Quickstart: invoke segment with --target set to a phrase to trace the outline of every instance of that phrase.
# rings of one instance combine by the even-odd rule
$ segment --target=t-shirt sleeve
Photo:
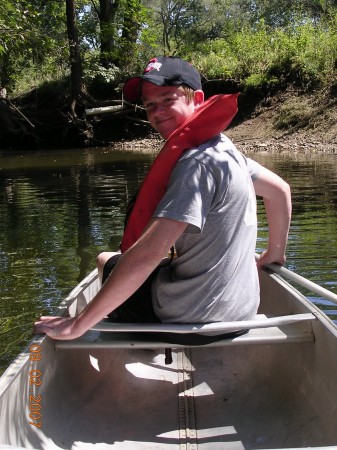
[[[249,173],[253,181],[258,177],[261,167],[261,165],[252,159],[250,158],[246,158],[246,162]]]
[[[214,177],[204,164],[192,157],[187,158],[183,158],[178,162],[171,175],[167,191],[159,203],[152,217],[159,217],[166,218],[187,223],[190,225],[185,232],[198,233],[202,231],[209,211],[211,207],[216,187]]]

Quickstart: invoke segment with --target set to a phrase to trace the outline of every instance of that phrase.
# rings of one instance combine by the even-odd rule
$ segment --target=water
[[[143,178],[155,156],[155,153],[138,154],[99,148],[35,153],[19,152],[0,152],[0,372],[8,365],[31,337],[32,324],[39,315],[52,313],[65,295],[95,266],[95,256],[102,250],[116,250],[123,232],[123,221],[125,206]],[[292,186],[294,209],[288,249],[288,267],[308,278],[337,293],[337,155],[316,155],[312,157],[286,154],[255,154],[251,156],[286,179]],[[259,235],[257,251],[261,251],[266,243],[266,223],[261,202],[259,202]],[[337,306],[311,295],[310,298],[335,320],[337,319]]]
[[[337,155],[333,154],[305,155],[288,154],[260,155],[252,156],[264,165],[280,175],[289,182],[292,190],[293,214],[287,251],[287,267],[337,294],[337,159]],[[300,289],[333,320],[337,320],[337,306],[304,290]],[[259,214],[260,220],[258,246],[262,249],[266,242],[266,229],[262,205],[259,201]]]

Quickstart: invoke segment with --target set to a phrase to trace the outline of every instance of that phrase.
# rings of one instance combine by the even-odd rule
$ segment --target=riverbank
[[[313,133],[302,131],[297,131],[290,134],[285,133],[281,134],[274,132],[266,133],[268,126],[262,117],[250,119],[241,124],[228,129],[225,133],[236,145],[243,153],[259,152],[282,153],[291,152],[305,154],[313,154],[322,153],[337,154],[337,143],[327,140],[325,135],[319,132]],[[157,153],[165,142],[158,137],[153,136],[146,139],[127,140],[115,143],[111,145],[120,151],[121,147],[125,151],[138,151],[146,153]]]
[[[334,92],[323,92],[319,91],[308,94],[302,94],[292,90],[262,101],[247,119],[227,131],[227,135],[244,151],[266,151],[279,152],[292,151],[302,153],[337,153],[337,100]]]
[[[242,151],[257,152],[275,152],[294,151],[304,153],[337,153],[337,80],[333,80],[327,87],[306,93],[289,85],[287,89],[272,94],[255,90],[242,93],[239,98],[239,111],[226,133]],[[18,104],[21,110],[19,116],[18,109],[11,111],[16,121],[7,135],[2,136],[0,148],[29,148],[33,149],[93,147],[122,147],[127,151],[142,151],[149,152],[158,151],[163,142],[152,132],[142,108],[127,109],[127,115],[113,112],[84,117],[73,123],[66,114],[67,106],[66,99],[58,97],[56,92],[48,94],[55,99],[43,104],[37,102],[36,98],[40,99],[41,95],[31,97],[32,93],[20,97]],[[213,92],[206,92],[207,96],[228,92],[224,87]],[[9,110],[8,105],[1,104]]]
[[[291,90],[263,100],[254,109],[250,114],[246,115],[245,111],[241,111],[241,120],[238,120],[225,132],[243,152],[273,152],[277,153],[288,152],[295,152],[304,154],[321,153],[330,153],[337,154],[337,100],[334,92],[316,92],[309,94],[304,94]],[[164,143],[158,136],[154,135],[144,139],[126,140],[111,145],[118,147],[122,146],[125,151],[134,151],[157,152]]]

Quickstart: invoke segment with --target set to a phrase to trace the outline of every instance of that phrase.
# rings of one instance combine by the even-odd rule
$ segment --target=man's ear
[[[201,90],[196,90],[194,93],[194,102],[195,106],[197,106],[201,105],[204,101],[204,92]]]

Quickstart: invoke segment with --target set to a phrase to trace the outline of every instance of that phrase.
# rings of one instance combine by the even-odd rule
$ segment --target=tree
[[[210,39],[214,39],[223,36],[223,31],[228,25],[230,18],[229,10],[232,1],[228,0],[144,0],[144,4],[152,11],[154,26],[153,28],[158,35],[163,53],[173,55],[177,53],[182,54],[186,48],[191,49],[199,42]]]
[[[76,108],[76,103],[79,99],[84,91],[83,78],[82,62],[77,31],[76,17],[76,13],[74,0],[66,0],[67,31],[69,44],[69,57],[71,73],[71,100],[70,109],[72,117],[76,117],[75,106]]]
[[[238,0],[229,2],[229,10],[233,20],[237,25],[237,29],[244,25],[254,27],[263,20],[265,24],[273,28],[282,27],[286,27],[293,23],[297,23],[303,20],[308,19],[316,21],[329,16],[330,12],[337,6],[337,0],[299,0],[294,2],[293,0]]]
[[[94,13],[98,21],[99,25],[98,29],[100,46],[100,65],[107,69],[113,66],[119,67],[124,64],[125,59],[132,51],[136,43],[139,36],[139,32],[143,18],[143,8],[141,0],[99,0],[99,4],[92,0],[90,7],[88,4],[87,12],[92,15]]]
[[[41,74],[45,70],[49,70],[55,77],[55,66],[59,68],[64,67],[66,44],[65,12],[64,3],[57,0],[41,1],[37,0],[23,1],[8,0],[0,3],[0,56],[1,78],[10,88],[14,89],[18,81],[23,78],[23,67],[31,73],[26,77],[34,85],[32,73],[34,69],[38,75],[38,79],[41,80]],[[48,60],[53,67],[44,67]]]
[[[0,8],[0,46],[1,82],[8,84],[11,80],[13,71],[13,67],[18,54],[22,53],[22,49],[25,47],[29,51],[31,47],[28,43],[32,36],[34,24],[36,17],[36,13],[29,6],[22,3],[14,2],[2,2]]]
[[[101,65],[106,68],[109,68],[110,65],[114,63],[113,56],[115,48],[116,26],[116,17],[120,1],[121,0],[99,0],[99,9],[95,8],[98,14],[100,25],[100,57]]]
[[[142,23],[144,19],[144,9],[141,0],[121,0],[123,15],[121,23],[121,38],[119,41],[119,50],[117,55],[116,64],[119,67],[127,61],[135,57],[136,47]]]

